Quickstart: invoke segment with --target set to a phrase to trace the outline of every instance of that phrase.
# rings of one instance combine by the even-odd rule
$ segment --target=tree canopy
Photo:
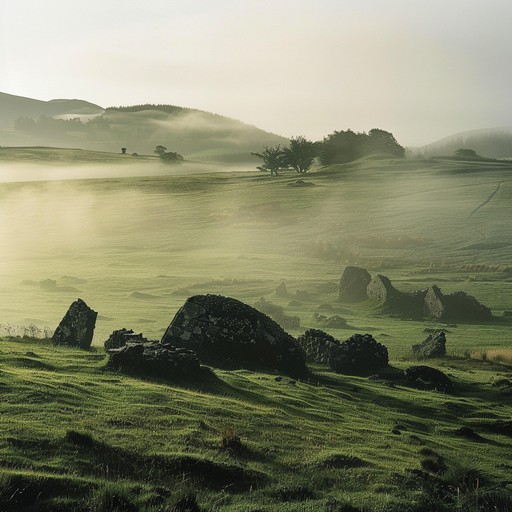
[[[405,149],[396,140],[392,133],[380,129],[374,128],[367,133],[363,132],[357,133],[349,129],[345,131],[335,131],[324,138],[320,144],[319,155],[320,162],[324,165],[336,163],[346,163],[371,154],[383,153],[402,158],[405,154]]]

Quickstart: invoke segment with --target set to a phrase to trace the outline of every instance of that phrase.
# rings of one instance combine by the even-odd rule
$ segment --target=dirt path
[[[497,186],[495,190],[489,195],[485,201],[484,201],[473,210],[468,216],[468,218],[472,217],[476,212],[490,202],[496,194],[500,189],[503,182],[505,181],[500,181]]]

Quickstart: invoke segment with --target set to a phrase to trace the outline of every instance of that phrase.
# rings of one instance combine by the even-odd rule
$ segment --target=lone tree
[[[282,168],[287,166],[286,161],[285,155],[279,144],[278,146],[274,147],[265,146],[261,152],[251,152],[251,155],[255,156],[263,160],[263,164],[257,168],[263,171],[270,171],[271,175],[278,175],[278,170]]]
[[[283,149],[285,163],[287,167],[292,167],[297,173],[305,173],[310,169],[318,153],[317,144],[307,139],[303,136],[298,136],[291,139],[289,147]]]

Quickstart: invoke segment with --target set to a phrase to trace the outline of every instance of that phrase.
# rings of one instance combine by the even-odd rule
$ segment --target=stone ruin
[[[119,348],[124,346],[128,343],[146,343],[149,341],[144,337],[143,337],[142,333],[136,334],[133,330],[129,329],[122,328],[122,329],[114,331],[104,343],[104,347],[107,352],[111,349]]]
[[[376,303],[390,314],[417,319],[427,318],[445,322],[470,321],[492,321],[492,314],[489,308],[481,304],[473,297],[461,291],[445,295],[441,291],[437,286],[433,285],[429,288],[408,293],[395,288],[388,277],[379,274],[372,277],[365,269],[349,266],[344,270],[339,283],[339,299],[343,301],[359,302],[369,299]],[[363,283],[367,283],[365,289]]]
[[[354,334],[348,339],[342,342],[334,338],[327,333],[317,329],[309,329],[297,339],[299,343],[306,353],[308,361],[329,365],[335,371],[339,373],[360,375],[372,373],[388,365],[388,351],[386,347],[378,342],[369,334]]]
[[[442,357],[446,355],[446,339],[444,331],[438,331],[430,334],[427,337],[422,343],[414,345],[411,348],[413,354],[419,357],[426,358],[431,358]]]
[[[109,359],[107,363],[107,367],[124,373],[141,375],[172,380],[178,378],[196,377],[200,371],[200,362],[196,353],[190,350],[156,342],[150,343],[128,341],[124,346],[108,349]]]
[[[52,337],[52,343],[55,345],[65,345],[78,347],[85,350],[89,349],[91,345],[97,317],[98,313],[90,308],[83,300],[79,298],[71,304],[68,310],[55,331]]]
[[[176,314],[162,338],[161,343],[190,349],[196,352],[202,360],[213,363],[230,364],[238,367],[259,366],[282,371],[296,377],[304,376],[308,373],[305,361],[305,354],[295,339],[287,333],[270,317],[246,304],[235,299],[218,295],[198,295],[189,298]]]

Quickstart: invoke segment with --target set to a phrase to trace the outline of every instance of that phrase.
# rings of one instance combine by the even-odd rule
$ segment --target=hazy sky
[[[420,145],[462,130],[512,125],[512,1],[506,0],[159,0],[0,0],[0,91],[47,100],[55,98],[82,98],[104,106],[144,103],[166,103],[202,109],[233,117],[285,136],[302,134],[318,140],[334,130],[351,129],[364,132],[376,126],[393,132],[402,145]]]

